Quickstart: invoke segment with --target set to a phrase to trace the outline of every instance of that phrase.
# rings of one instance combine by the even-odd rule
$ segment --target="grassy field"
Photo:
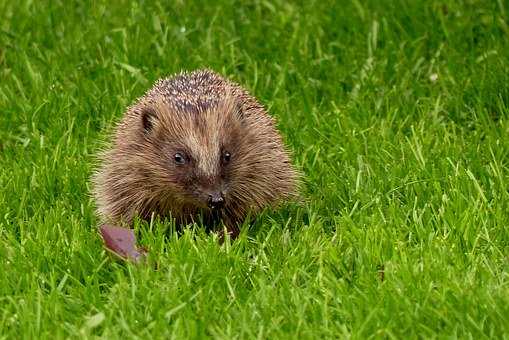
[[[23,1],[0,0],[0,338],[186,338],[401,338],[509,338],[509,5],[507,1],[467,0],[292,2],[273,1],[200,3],[175,2]],[[198,225],[177,236],[172,225],[139,223],[135,227],[141,244],[148,246],[153,266],[136,266],[114,261],[103,250],[89,184],[96,154],[107,138],[107,132],[127,107],[160,76],[207,66],[247,86],[275,116],[296,165],[304,174],[304,205],[290,203],[277,211],[266,211],[233,242],[221,245]]]

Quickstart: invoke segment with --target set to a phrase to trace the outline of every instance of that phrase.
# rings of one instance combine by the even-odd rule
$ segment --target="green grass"
[[[301,4],[273,1],[200,3],[132,2],[0,1],[0,338],[64,338],[68,337],[149,338],[215,337],[220,338],[406,338],[410,337],[509,338],[509,3],[488,0],[306,1]],[[198,225],[178,236],[171,225],[159,223],[135,225],[141,243],[149,248],[152,266],[135,266],[114,261],[103,251],[88,180],[94,168],[94,157],[121,113],[159,77],[201,67],[211,68],[245,85],[271,110],[304,176],[305,203],[263,213],[235,242],[221,245]]]

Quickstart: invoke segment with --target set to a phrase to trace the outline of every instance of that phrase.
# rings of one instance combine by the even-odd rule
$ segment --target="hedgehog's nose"
[[[213,210],[220,210],[224,205],[225,201],[223,195],[219,192],[215,192],[211,194],[209,194],[207,203],[209,208],[211,208]]]

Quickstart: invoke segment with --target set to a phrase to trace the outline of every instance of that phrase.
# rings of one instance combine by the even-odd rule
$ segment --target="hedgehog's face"
[[[242,123],[240,110],[231,100],[210,108],[202,109],[189,109],[181,111],[172,110],[161,105],[155,108],[147,109],[142,112],[140,123],[140,131],[143,135],[146,145],[151,148],[154,155],[154,166],[158,168],[155,172],[164,174],[161,178],[160,185],[174,197],[194,206],[218,211],[229,204],[232,179],[235,175],[236,164],[241,148],[241,137],[245,128]]]

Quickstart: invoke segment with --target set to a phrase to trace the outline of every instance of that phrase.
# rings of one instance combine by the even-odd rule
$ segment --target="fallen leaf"
[[[101,312],[98,313],[88,318],[84,325],[84,328],[88,329],[92,329],[95,328],[101,324],[105,319],[105,314]]]
[[[104,241],[105,247],[109,251],[125,260],[131,260],[138,263],[146,257],[146,250],[137,248],[136,243],[136,238],[132,229],[125,228],[105,224],[100,227],[100,233]]]

